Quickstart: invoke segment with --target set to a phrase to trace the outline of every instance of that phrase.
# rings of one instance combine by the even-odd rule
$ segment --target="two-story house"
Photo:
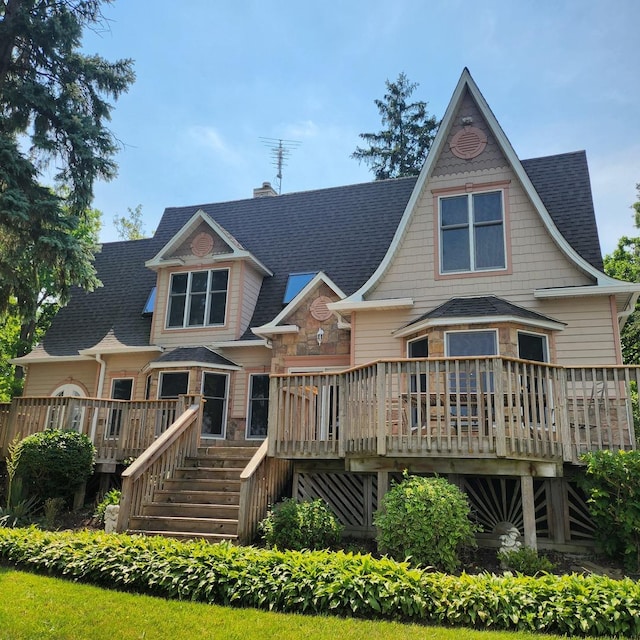
[[[508,526],[517,526],[528,544],[564,548],[589,542],[591,523],[573,477],[581,453],[598,448],[635,448],[631,398],[637,370],[622,365],[619,332],[640,291],[640,285],[619,282],[604,274],[584,151],[520,161],[466,68],[456,87],[420,176],[278,196],[266,182],[251,199],[166,209],[153,239],[105,244],[95,263],[104,286],[91,293],[75,293],[39,346],[17,362],[27,369],[25,396],[5,411],[5,446],[11,435],[59,425],[83,429],[97,444],[102,472],[114,472],[125,457],[137,458],[126,474],[123,528],[191,535],[235,537],[249,538],[269,502],[290,489],[297,498],[324,497],[352,533],[372,534],[372,513],[389,483],[403,471],[446,475],[466,491],[489,544]]]

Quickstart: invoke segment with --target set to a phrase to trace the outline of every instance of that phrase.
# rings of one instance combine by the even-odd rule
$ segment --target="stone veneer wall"
[[[291,358],[302,357],[318,357],[318,366],[329,366],[322,358],[343,356],[348,363],[351,346],[351,331],[343,329],[338,329],[338,318],[333,314],[326,320],[321,321],[314,318],[311,312],[311,306],[318,297],[325,296],[333,301],[339,300],[336,294],[323,282],[309,294],[307,298],[282,324],[297,325],[300,329],[298,333],[274,335],[272,339],[272,373],[285,373]],[[317,333],[320,327],[324,332],[322,343],[318,346]],[[312,366],[305,360],[305,365]]]

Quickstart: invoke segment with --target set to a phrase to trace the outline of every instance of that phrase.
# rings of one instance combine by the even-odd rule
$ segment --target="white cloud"
[[[188,129],[188,136],[191,141],[202,147],[206,148],[226,164],[239,166],[242,162],[242,155],[227,144],[220,133],[214,127],[206,126],[193,126]]]

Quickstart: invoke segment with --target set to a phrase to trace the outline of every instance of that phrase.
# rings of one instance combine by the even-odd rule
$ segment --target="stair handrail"
[[[265,439],[240,475],[241,482],[238,518],[238,539],[241,544],[250,544],[257,533],[258,523],[266,516],[269,506],[276,500],[280,498],[291,482],[293,471],[293,461],[268,456],[268,438]]]
[[[121,532],[128,530],[131,518],[141,514],[144,499],[150,499],[155,489],[159,489],[164,480],[189,457],[196,455],[199,442],[201,415],[203,404],[198,397],[173,423],[167,430],[163,433],[122,473],[122,493],[116,531]]]

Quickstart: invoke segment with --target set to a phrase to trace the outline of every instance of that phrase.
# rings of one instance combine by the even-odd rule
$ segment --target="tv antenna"
[[[283,168],[286,164],[292,150],[300,146],[301,142],[298,141],[275,138],[260,137],[264,145],[269,148],[273,166],[275,166],[277,170],[276,178],[277,182],[277,190],[279,195],[281,194],[282,186]]]

